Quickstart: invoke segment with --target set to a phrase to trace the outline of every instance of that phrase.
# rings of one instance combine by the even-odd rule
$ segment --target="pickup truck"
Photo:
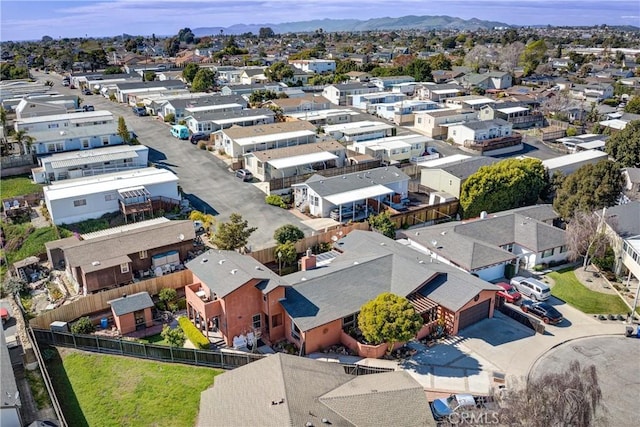
[[[434,418],[437,421],[441,421],[453,413],[469,411],[473,410],[477,408],[493,411],[497,410],[499,407],[491,396],[474,396],[470,394],[451,394],[449,397],[437,399],[431,403],[431,407]]]

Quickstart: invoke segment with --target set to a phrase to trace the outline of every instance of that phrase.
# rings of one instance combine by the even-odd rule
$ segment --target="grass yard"
[[[119,356],[93,354],[67,349],[58,349],[59,353],[48,364],[50,374],[68,424],[76,427],[129,426],[150,426],[193,427],[198,411],[201,392],[213,384],[215,376],[223,371],[213,369],[150,361]]]
[[[170,344],[164,340],[160,333],[155,335],[149,336],[145,338],[136,340],[139,342],[148,344],[161,345],[169,346]]]
[[[22,224],[3,224],[3,228],[5,233],[6,244],[5,248],[9,264],[30,256],[35,256],[46,253],[45,243],[59,238],[56,230],[53,226],[42,228],[35,228],[29,223]],[[60,229],[60,237],[67,237],[72,234]]]
[[[605,294],[593,291],[589,289],[580,283],[572,270],[561,270],[561,271],[549,273],[548,276],[554,280],[555,284],[551,289],[552,295],[562,300],[587,314],[625,314],[629,312],[629,308],[617,295]]]
[[[2,199],[10,198],[29,194],[42,192],[43,185],[33,183],[30,177],[26,176],[13,177],[3,178],[0,182],[0,190]]]

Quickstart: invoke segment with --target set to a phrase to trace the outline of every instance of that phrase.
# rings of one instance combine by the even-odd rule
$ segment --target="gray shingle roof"
[[[466,122],[460,125],[474,130],[488,130],[497,126],[506,126],[510,123],[500,118],[489,120],[484,120],[472,121]]]
[[[421,426],[435,425],[422,387],[407,372],[393,372],[355,377],[346,374],[340,365],[278,353],[216,377],[215,386],[201,393],[200,410],[197,427],[231,426],[303,426],[309,422],[316,426],[323,425],[322,418],[335,426],[361,426],[382,425]]]
[[[499,161],[499,159],[492,158],[488,157],[473,157],[463,162],[443,166],[441,170],[445,171],[454,176],[463,180],[464,180],[476,172],[477,172],[480,167],[490,165],[495,163]]]
[[[116,316],[120,316],[140,310],[153,307],[154,304],[148,292],[140,292],[136,294],[125,296],[107,302],[111,305],[112,310]]]
[[[209,250],[186,264],[187,268],[191,270],[208,288],[221,298],[229,294],[248,282],[254,282],[259,285],[262,292],[267,293],[279,285],[287,284],[279,276],[250,256],[241,254],[234,251],[223,251]]]
[[[320,196],[324,197],[335,194],[369,187],[373,185],[385,185],[397,182],[408,181],[410,177],[394,166],[388,166],[374,169],[327,178],[317,174],[309,178],[305,183],[310,188]]]
[[[612,207],[606,209],[606,221],[621,237],[625,238],[640,235],[640,202],[632,202],[627,204],[619,205]]]
[[[195,240],[195,231],[192,221],[186,220],[169,221],[135,229],[116,234],[99,237],[74,243],[66,239],[67,244],[63,246],[65,257],[69,266],[73,267],[90,264],[95,261],[114,259],[125,254],[133,254],[141,251],[154,249],[179,243],[179,236],[183,237],[183,241]]]
[[[500,248],[505,245],[515,243],[534,252],[540,252],[545,250],[562,246],[566,243],[564,231],[525,215],[511,211],[504,211],[480,220],[460,221],[413,229],[403,233],[405,237],[438,254],[469,271],[507,261],[515,258],[514,254]],[[538,210],[532,208],[531,212],[547,218],[546,207]],[[522,213],[529,213],[526,209]]]
[[[354,230],[335,244],[342,253],[328,265],[312,270],[295,273],[284,277],[291,286],[285,290],[285,299],[280,302],[300,329],[306,331],[351,314],[358,312],[363,304],[384,292],[389,292],[405,297],[423,287],[424,284],[438,277],[438,273],[447,273],[449,279],[436,302],[452,310],[459,308],[459,294],[467,296],[465,304],[483,289],[495,290],[494,286],[454,267],[431,262],[428,256],[420,254],[413,250],[378,233]],[[451,286],[459,286],[462,282],[462,289],[450,292],[455,298],[448,300],[446,290]]]

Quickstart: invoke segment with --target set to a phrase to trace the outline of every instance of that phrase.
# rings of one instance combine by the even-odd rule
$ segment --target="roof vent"
[[[342,177],[343,179],[347,179],[346,175],[343,175]]]
[[[418,260],[419,264],[424,264],[424,260],[419,260],[419,262]]]
[[[326,418],[322,418],[322,423],[327,424],[331,424],[331,422]]]
[[[208,263],[208,259],[207,258],[203,258],[200,262],[202,264],[206,263],[207,261]]]
[[[238,271],[238,269],[233,269],[229,272],[233,275],[235,275]]]
[[[440,234],[444,236],[444,234],[445,236],[447,232],[446,231],[442,231]]]
[[[261,270],[263,269],[259,266],[255,266],[255,270],[263,271]]]
[[[306,281],[307,280],[306,277],[302,277],[301,280],[302,281]]]
[[[487,218],[487,214],[488,215],[486,211],[482,211],[480,214],[480,219],[484,219]]]
[[[385,242],[381,242],[380,245],[381,246],[385,246]]]
[[[218,261],[218,264],[221,265],[227,260],[224,259],[222,259]]]
[[[98,261],[94,261],[91,263],[93,266],[97,266],[100,265],[100,262]]]
[[[438,242],[436,240],[432,240],[431,243],[433,246],[436,246]]]
[[[358,261],[354,261],[353,264],[353,265],[357,265],[360,263]]]

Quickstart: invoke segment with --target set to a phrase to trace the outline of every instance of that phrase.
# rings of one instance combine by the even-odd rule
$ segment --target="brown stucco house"
[[[48,259],[55,268],[64,268],[83,293],[92,293],[130,283],[136,278],[142,279],[153,274],[170,272],[180,268],[189,256],[189,252],[194,250],[195,229],[191,220],[173,221],[163,218],[158,218],[152,220],[144,221],[46,243]]]
[[[455,334],[461,329],[485,318],[492,317],[497,287],[448,265],[430,262],[430,258],[378,233],[362,231],[353,231],[335,243],[333,250],[320,256],[308,255],[302,258],[302,271],[281,278],[250,257],[227,251],[210,251],[187,264],[194,275],[194,283],[186,287],[187,308],[190,318],[195,319],[204,331],[219,328],[227,345],[233,345],[238,334],[259,334],[265,342],[275,342],[285,339],[297,346],[303,354],[315,352],[336,344],[343,344],[363,356],[378,357],[385,353],[386,345],[368,346],[357,343],[347,332],[357,325],[357,316],[362,305],[385,291],[407,297],[424,320],[424,325],[417,338],[427,337],[436,327],[438,321],[444,322],[448,333]]]
[[[153,321],[152,310],[154,304],[148,292],[140,292],[132,295],[124,295],[120,298],[109,301],[115,325],[119,332],[124,335],[138,330],[153,326]]]

